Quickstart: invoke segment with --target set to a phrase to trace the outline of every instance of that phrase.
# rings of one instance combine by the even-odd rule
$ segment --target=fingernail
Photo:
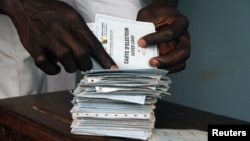
[[[119,68],[117,67],[119,66],[113,65],[109,68],[112,70],[115,70]]]
[[[138,44],[140,47],[146,47],[147,44],[145,40],[143,39],[139,39]]]
[[[151,59],[149,63],[151,66],[158,67],[159,63],[158,60],[154,59]]]

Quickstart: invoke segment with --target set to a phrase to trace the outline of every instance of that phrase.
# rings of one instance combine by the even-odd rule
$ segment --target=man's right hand
[[[147,47],[147,45],[157,45],[159,52],[159,56],[154,57],[149,61],[150,65],[155,66],[161,69],[165,69],[169,71],[169,73],[176,73],[186,68],[186,62],[189,57],[191,52],[190,37],[188,31],[188,19],[180,13],[178,11],[176,7],[179,0],[153,0],[153,2],[139,11],[137,16],[137,20],[142,21],[155,23],[154,24],[156,28],[156,32],[147,35],[141,38],[137,43],[142,47]]]
[[[84,20],[72,7],[65,3],[55,0],[2,0],[0,3],[1,4],[0,9],[11,18],[18,32],[21,41],[26,50],[27,50],[34,59],[35,64],[47,74],[56,74],[60,72],[60,68],[57,63],[60,62],[67,72],[73,72],[79,69],[82,71],[90,70],[92,66],[91,56],[100,63],[104,69],[116,68],[115,62],[112,59],[106,52],[101,44],[86,24]]]

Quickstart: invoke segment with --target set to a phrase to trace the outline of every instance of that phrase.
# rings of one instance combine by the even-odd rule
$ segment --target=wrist
[[[1,0],[0,3],[0,13],[6,13],[6,10],[8,6],[7,7],[8,3],[8,0]]]
[[[170,7],[177,8],[178,2],[178,0],[152,0],[152,2],[158,4],[162,5],[166,5]]]
[[[17,10],[18,6],[17,8],[17,3],[19,3],[19,0],[0,0],[0,13],[7,14],[5,15],[10,15],[12,13]]]

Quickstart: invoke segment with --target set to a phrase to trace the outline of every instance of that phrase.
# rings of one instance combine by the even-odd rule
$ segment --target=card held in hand
[[[142,69],[155,68],[149,65],[149,60],[153,57],[158,56],[158,50],[156,45],[150,46],[143,48],[138,46],[138,40],[142,37],[148,34],[155,32],[155,27],[153,23],[146,22],[142,22],[130,20],[98,14],[97,14],[95,19],[95,23],[90,23],[88,24],[90,28],[102,44],[107,53],[111,56],[116,63],[120,69],[133,69],[137,68]]]

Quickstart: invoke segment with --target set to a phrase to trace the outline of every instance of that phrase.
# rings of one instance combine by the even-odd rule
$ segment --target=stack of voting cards
[[[75,134],[109,136],[130,138],[146,140],[151,137],[155,121],[154,110],[157,99],[163,95],[166,95],[169,88],[170,80],[166,75],[166,70],[150,69],[138,69],[130,70],[101,70],[103,71],[96,70],[85,72],[83,78],[76,89],[73,91],[74,97],[73,101],[74,106],[70,111],[73,118],[72,128],[71,132]]]
[[[158,52],[156,47],[142,48],[137,45],[137,42],[139,38],[147,34],[154,32],[154,25],[150,23],[132,21],[118,18],[101,15],[96,15],[96,23],[89,25],[92,30],[108,52],[117,64],[119,68],[118,70],[112,70],[98,69],[82,72],[82,78],[75,89],[71,91],[74,96],[72,101],[73,107],[70,111],[72,115],[73,121],[71,125],[71,134],[86,135],[105,136],[129,138],[135,139],[148,140],[152,135],[155,123],[155,119],[154,110],[157,99],[164,95],[169,95],[168,91],[171,81],[167,75],[167,71],[151,67],[148,63],[150,58],[158,56]]]

